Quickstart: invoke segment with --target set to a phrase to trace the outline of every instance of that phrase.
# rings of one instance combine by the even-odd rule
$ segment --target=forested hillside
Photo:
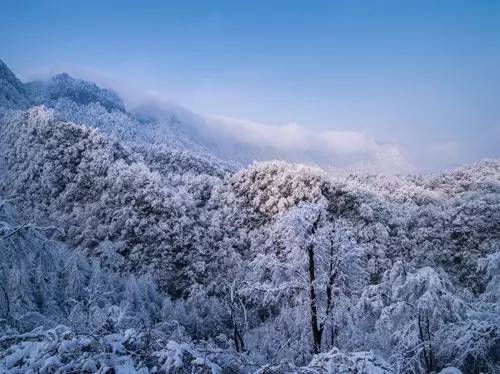
[[[214,155],[203,140],[184,130],[183,120],[174,114],[129,113],[117,93],[63,74],[43,82],[22,83],[0,60],[0,372],[17,373],[133,372],[146,373],[487,373],[500,373],[500,160],[486,160],[442,174],[396,176],[376,174],[334,175],[310,166],[279,161],[258,162],[242,166]]]

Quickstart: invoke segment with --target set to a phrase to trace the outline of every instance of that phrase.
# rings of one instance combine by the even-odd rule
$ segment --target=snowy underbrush
[[[289,362],[270,364],[259,367],[251,362],[248,358],[205,345],[197,346],[191,343],[174,341],[157,334],[155,330],[141,331],[130,329],[122,333],[97,336],[81,334],[77,335],[65,326],[60,325],[53,329],[47,330],[37,329],[27,334],[13,334],[0,338],[0,372],[13,373],[133,373],[214,374],[234,373],[277,374],[295,373],[300,374],[350,373],[371,374],[388,374],[396,372],[391,366],[372,352],[341,352],[335,348],[330,351],[316,355],[307,366],[298,367]],[[441,370],[440,374],[461,374],[461,370],[451,367]]]
[[[90,334],[77,334],[66,326],[60,325],[52,329],[44,330],[40,327],[28,333],[7,335],[0,338],[0,371],[12,373],[123,373],[147,373],[151,372],[170,373],[222,373],[223,367],[228,372],[237,372],[236,362],[220,351],[215,350],[194,348],[192,344],[173,341],[156,330],[147,329],[140,331],[133,329],[129,329],[121,333],[110,334],[98,336]]]
[[[385,361],[370,352],[345,353],[335,349],[315,356],[308,366],[298,367],[289,362],[265,365],[259,368],[246,357],[208,346],[196,346],[192,343],[173,341],[153,330],[138,331],[134,329],[129,329],[122,333],[95,336],[90,334],[76,334],[67,327],[61,325],[49,330],[36,329],[29,333],[8,335],[0,338],[0,371],[11,373],[168,373],[209,373],[213,374],[234,373],[277,374],[293,373],[302,374],[345,373],[389,374],[395,372]]]

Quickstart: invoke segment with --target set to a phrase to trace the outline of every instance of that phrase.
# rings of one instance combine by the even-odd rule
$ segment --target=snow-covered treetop
[[[243,170],[235,174],[231,180],[231,184],[237,196],[241,197],[246,203],[261,213],[267,215],[274,215],[296,205],[301,201],[308,202],[317,202],[326,195],[331,187],[329,179],[327,175],[319,169],[298,164],[294,165],[281,161],[271,161],[267,162],[256,163],[249,168]]]

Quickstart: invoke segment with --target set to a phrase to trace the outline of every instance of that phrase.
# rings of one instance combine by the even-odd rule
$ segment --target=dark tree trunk
[[[5,288],[1,282],[0,283],[0,287],[4,295],[5,302],[5,306],[6,307],[2,308],[2,315],[1,317],[5,319],[8,319],[10,311],[10,302],[8,294]]]
[[[430,326],[428,316],[424,319],[419,313],[418,318],[419,336],[420,340],[423,345],[423,349],[422,353],[427,374],[433,372],[433,356],[432,352],[431,339]]]
[[[234,301],[231,301],[230,309],[231,311],[231,317],[233,328],[233,338],[235,346],[236,351],[239,352],[243,352],[245,351],[245,347],[243,337],[238,326],[238,322],[236,314],[236,307],[234,307],[232,303]]]
[[[329,278],[328,283],[326,289],[326,306],[325,319],[329,318],[333,310],[333,288],[336,277],[336,272],[334,272],[333,265],[334,260],[333,255],[334,257],[334,252],[333,243],[330,243],[330,255]],[[335,327],[332,327],[331,346],[332,348],[334,345],[335,335],[337,332]]]
[[[234,326],[234,336],[235,348],[237,352],[243,352],[245,351],[245,347],[244,343],[243,338],[237,327],[238,326]]]
[[[315,268],[314,251],[311,245],[308,249],[309,265],[310,307],[311,318],[310,320],[313,339],[313,350],[315,354],[319,353],[321,350],[321,344],[323,328],[319,326],[318,321],[318,312],[316,295],[314,286],[315,278]]]

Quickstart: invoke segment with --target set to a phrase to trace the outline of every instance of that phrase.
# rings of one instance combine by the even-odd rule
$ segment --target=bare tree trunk
[[[333,268],[333,243],[331,243],[330,249],[329,280],[326,289],[326,305],[325,320],[324,324],[329,317],[333,310],[333,288],[336,277],[336,273]],[[332,327],[331,346],[334,347],[334,332],[337,332],[335,327]],[[323,325],[322,328],[323,330]]]
[[[432,350],[431,339],[430,324],[428,314],[426,316],[426,324],[427,332],[428,346],[429,366],[429,371],[432,372],[434,371],[433,364],[433,355]]]
[[[238,328],[235,323],[234,328],[234,334],[233,338],[235,343],[235,347],[237,352],[243,352],[245,351],[245,347],[244,343],[243,338]]]
[[[5,288],[1,282],[0,283],[0,287],[2,290],[4,295],[5,301],[5,311],[4,309],[2,318],[7,319],[8,319],[10,311],[10,302],[8,294]]]
[[[318,311],[317,298],[315,290],[316,268],[314,254],[314,244],[310,243],[307,248],[308,260],[309,283],[310,319],[311,329],[313,340],[313,350],[314,354],[320,353],[324,325],[320,325],[318,321]],[[321,218],[321,214],[318,214],[308,231],[309,237],[312,237],[316,232]]]
[[[428,315],[424,322],[421,315],[419,313],[418,317],[419,337],[423,347],[423,355],[425,367],[427,373],[433,373],[433,363],[431,342],[431,338],[429,322]]]
[[[336,325],[333,325],[331,328],[331,348],[335,347],[335,340],[337,336],[338,332],[338,329]]]
[[[316,295],[314,286],[315,278],[315,267],[314,252],[312,246],[308,247],[309,267],[309,271],[310,305],[310,311],[311,315],[310,320],[313,339],[313,350],[315,354],[319,353],[321,350],[321,342],[323,329],[318,324],[318,312]]]
[[[242,301],[236,294],[235,285],[233,281],[233,284],[230,286],[229,293],[230,298],[229,303],[232,324],[233,326],[233,337],[235,348],[237,352],[245,352],[245,346],[242,333],[239,327],[237,312],[238,306],[238,301],[242,309],[244,320],[242,328],[243,332],[245,331],[247,322],[246,309]]]

